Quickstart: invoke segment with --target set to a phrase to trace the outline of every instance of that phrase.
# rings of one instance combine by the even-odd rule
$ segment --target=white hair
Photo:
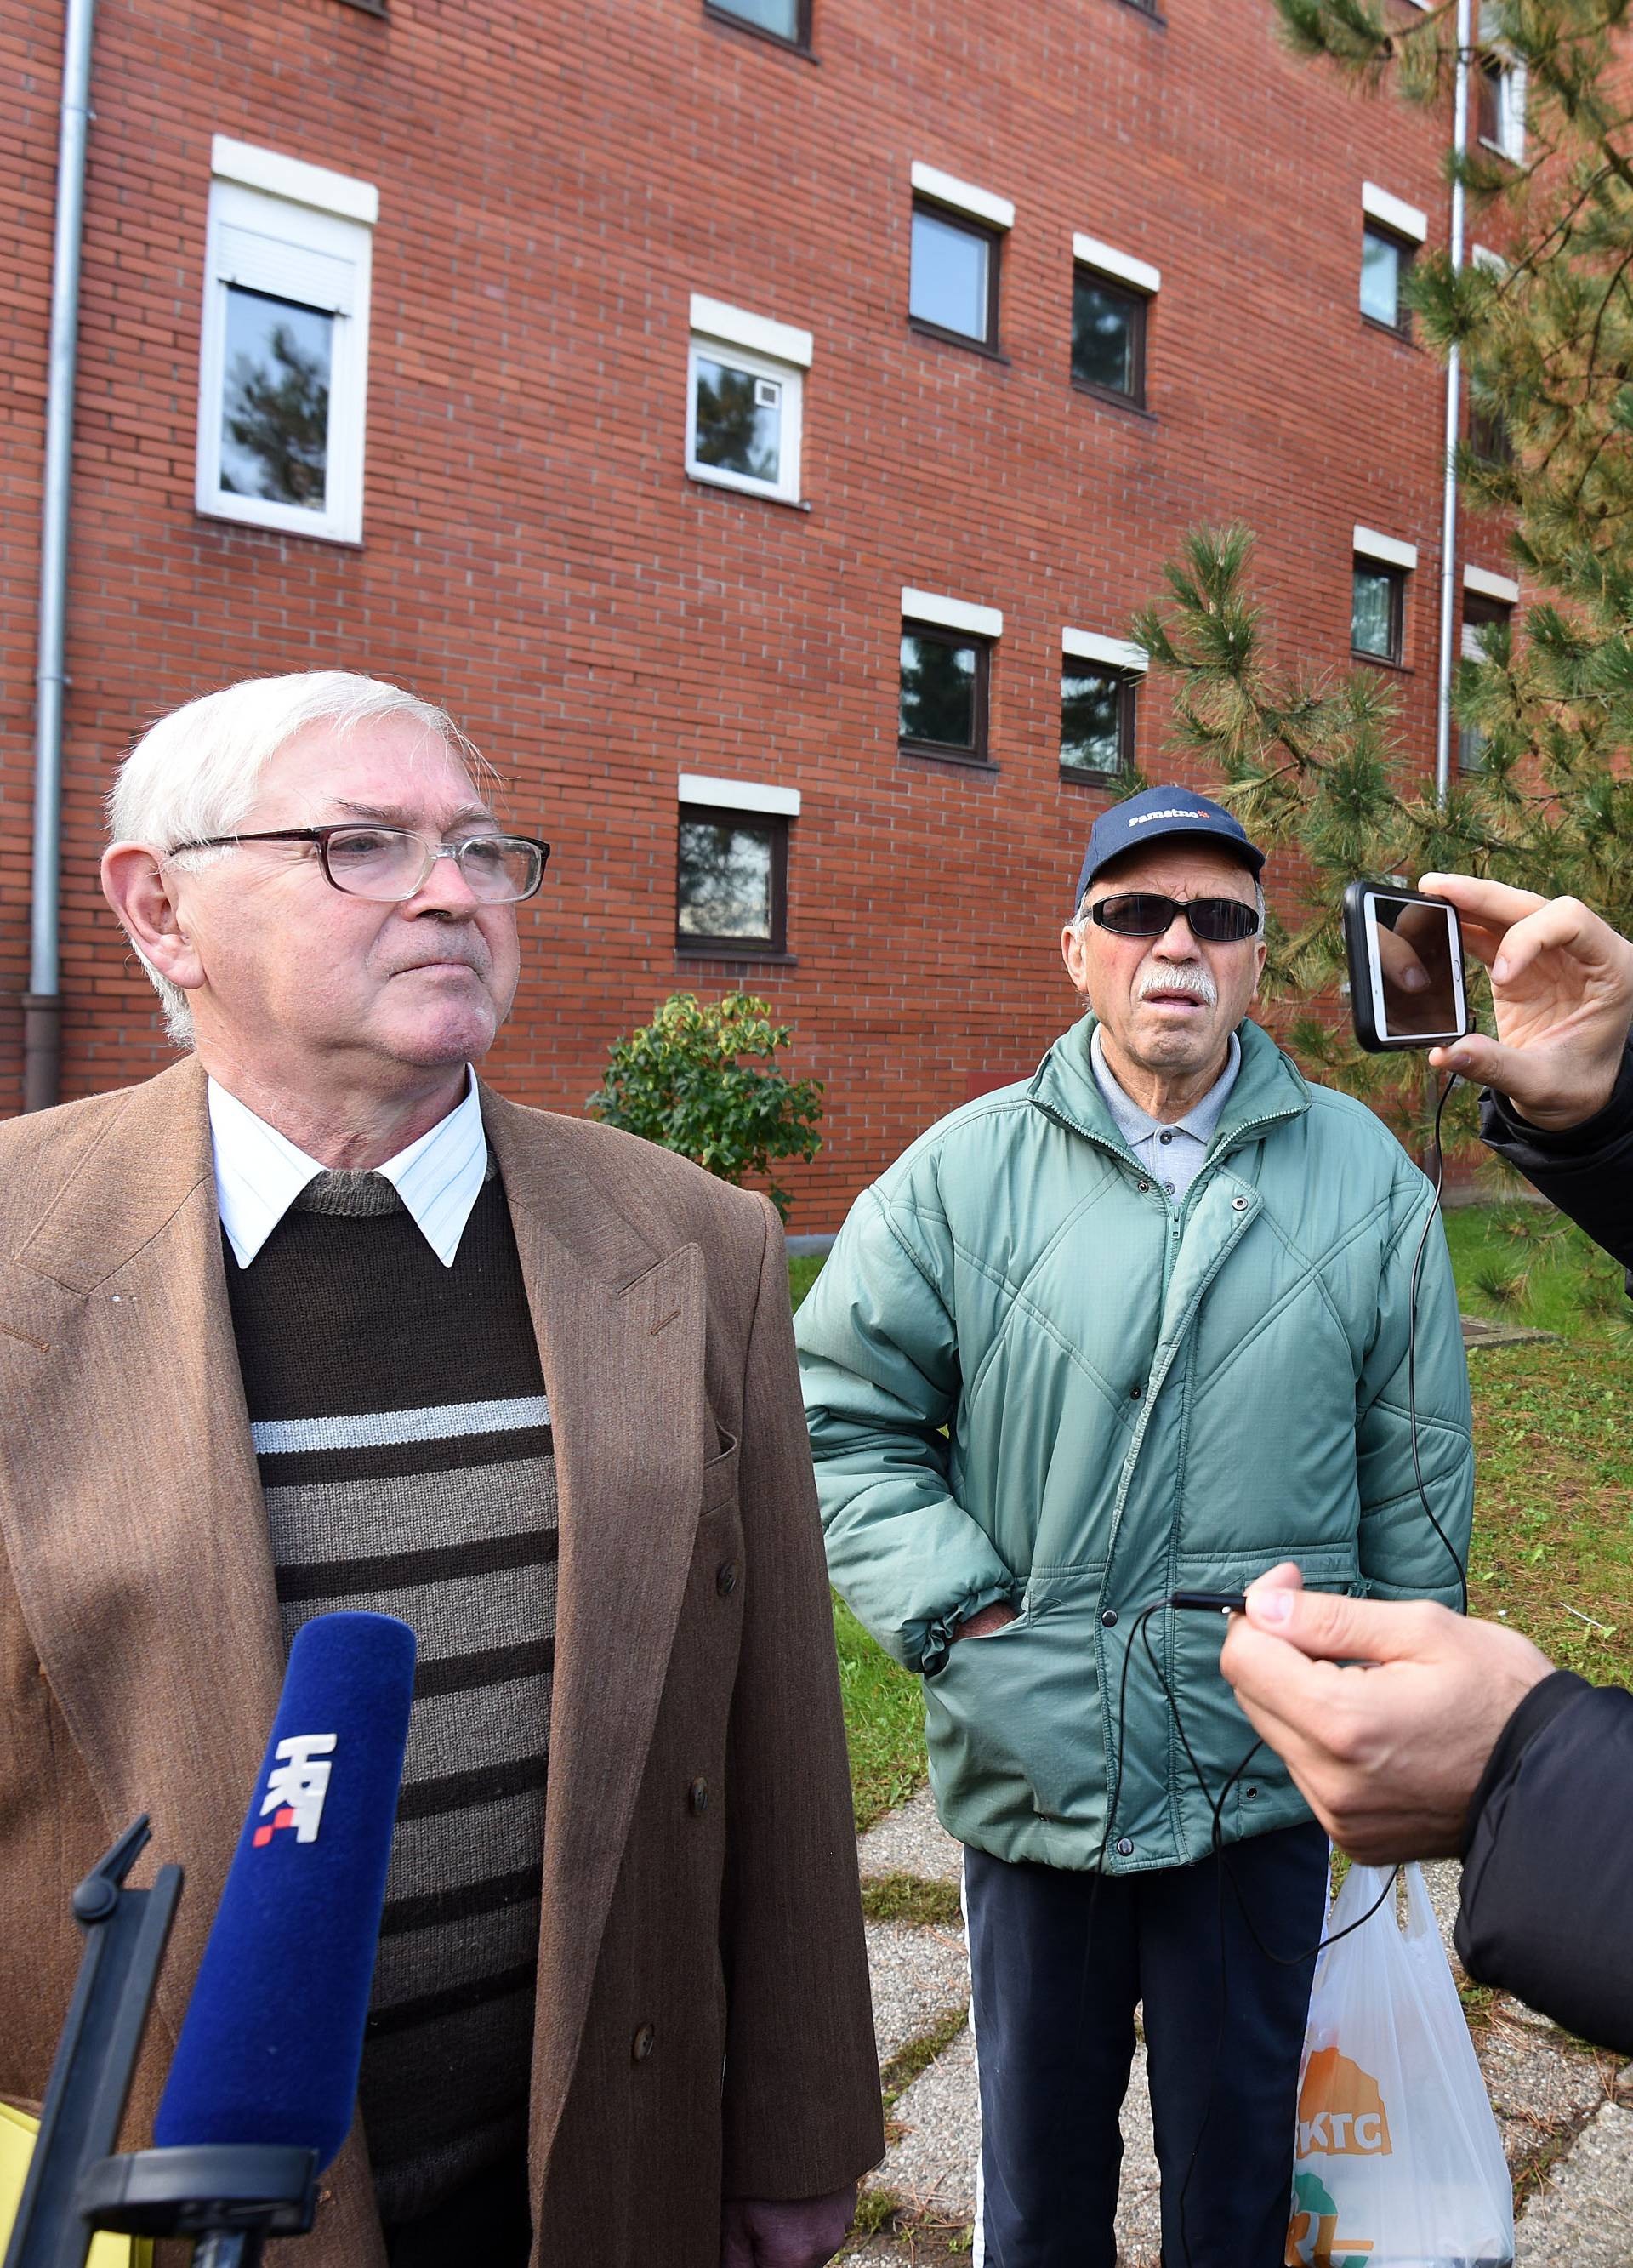
[[[123,759],[106,802],[112,840],[140,843],[167,861],[184,845],[235,833],[252,811],[265,768],[298,734],[318,725],[342,736],[366,725],[401,721],[417,725],[454,754],[476,780],[493,778],[492,769],[445,711],[398,687],[362,674],[329,670],[249,679],[192,700],[151,725]],[[133,948],[162,1000],[167,1035],[182,1049],[194,1044],[193,1021],[187,993],[152,967],[132,939]],[[184,854],[187,866],[225,854],[205,850]]]

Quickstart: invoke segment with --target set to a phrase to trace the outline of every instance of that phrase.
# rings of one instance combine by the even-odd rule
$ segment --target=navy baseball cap
[[[1096,820],[1082,864],[1070,913],[1075,917],[1087,887],[1102,869],[1120,856],[1165,837],[1189,836],[1210,841],[1237,858],[1258,877],[1265,863],[1265,854],[1252,843],[1239,821],[1222,806],[1188,789],[1158,785],[1111,806]]]

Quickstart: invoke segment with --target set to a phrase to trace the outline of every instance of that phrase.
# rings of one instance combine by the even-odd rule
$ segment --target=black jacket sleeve
[[[1624,1056],[1615,1087],[1603,1109],[1578,1127],[1552,1132],[1532,1126],[1502,1097],[1489,1090],[1482,1096],[1481,1130],[1486,1144],[1510,1162],[1629,1271],[1629,1292],[1633,1294],[1633,1047]]]
[[[1627,1885],[1633,1856],[1633,1695],[1618,1688],[1594,1688],[1573,1673],[1558,1670],[1535,1686],[1509,1719],[1470,1808],[1455,1945],[1470,1977],[1511,1992],[1580,2036],[1625,2054],[1633,2053],[1633,1905]]]

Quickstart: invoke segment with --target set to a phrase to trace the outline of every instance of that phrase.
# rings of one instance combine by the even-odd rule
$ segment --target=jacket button
[[[1143,1194],[1150,1192],[1151,1185],[1148,1180],[1140,1180],[1137,1184],[1138,1192]]]
[[[1114,1627],[1119,1620],[1116,1610],[1108,1609],[1103,1612],[1100,1618],[1103,1625],[1107,1628]]]
[[[687,1801],[692,1815],[700,1816],[706,1811],[708,1803],[708,1784],[705,1778],[699,1777],[688,1786]]]
[[[636,2030],[632,2042],[632,2060],[638,2064],[649,2058],[652,2052],[655,2043],[655,2031],[651,2024],[644,2024]]]
[[[717,1589],[719,1595],[724,1598],[731,1595],[737,1588],[739,1578],[739,1564],[733,1560],[724,1563],[717,1572]]]
[[[1118,1837],[1115,1846],[1118,1854],[1124,1857],[1132,1856],[1135,1847],[1131,1839],[1125,1837]]]
[[[1142,1388],[1139,1384],[1136,1384],[1130,1388],[1130,1398],[1135,1399],[1140,1398],[1143,1391]]]
[[[1232,1210],[1238,1212],[1245,1211],[1248,1207],[1248,1200],[1244,1197],[1239,1196],[1232,1199]]]
[[[1249,1785],[1244,1788],[1244,1797],[1247,1800],[1256,1799],[1260,1792],[1256,1785]]]

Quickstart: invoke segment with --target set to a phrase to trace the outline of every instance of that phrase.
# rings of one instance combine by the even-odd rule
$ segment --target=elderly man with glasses
[[[943,1822],[963,1845],[982,2132],[977,2256],[990,2268],[1113,2268],[1122,2146],[1117,2125],[1142,2009],[1168,2268],[1272,2268],[1284,2258],[1304,2021],[1327,1895],[1328,1844],[1276,1756],[1257,1744],[1220,1675],[1221,1597],[1289,1559],[1313,1588],[1455,1602],[1460,1576],[1419,1496],[1415,1464],[1445,1537],[1464,1556],[1473,1497],[1468,1392],[1449,1262],[1427,1182],[1364,1106],[1309,1083],[1248,1015],[1265,958],[1261,854],[1229,812],[1186,789],[1159,786],[1116,805],[1096,821],[1061,939],[1066,968],[1090,1012],[1050,1049],[1032,1080],[985,1096],[934,1126],[856,1204],[797,1325],[832,1579],[881,1644],[924,1681],[932,1784]],[[1414,1366],[1411,1284],[1422,1249]]]
[[[420,1660],[356,2128],[303,2251],[313,2268],[816,2268],[835,2250],[883,2139],[830,1612],[791,1337],[783,1239],[769,1205],[613,1130],[519,1108],[475,1079],[519,983],[518,907],[540,887],[548,846],[500,827],[478,756],[440,710],[375,680],[327,672],[238,684],[167,716],[131,752],[114,785],[104,887],[188,1058],[146,1084],[0,1128],[0,2095],[40,2097],[79,1953],[67,1902],[75,1880],[139,1810],[153,1815],[155,1859],[182,1862],[188,1882],[137,2084],[136,2124],[150,2117],[261,1756],[291,1636],[311,1615],[362,1606],[414,1625]]]

